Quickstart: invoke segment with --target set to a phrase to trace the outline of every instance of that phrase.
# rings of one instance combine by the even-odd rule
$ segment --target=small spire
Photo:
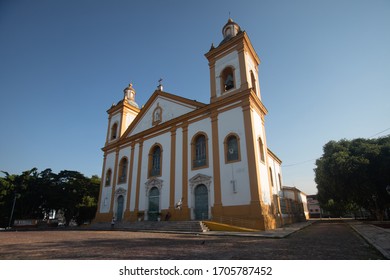
[[[161,77],[158,81],[159,85],[158,83],[157,89],[160,91],[163,91],[163,87],[162,83],[163,79]]]
[[[136,102],[135,103],[135,98],[136,92],[131,82],[124,90],[124,100],[125,100],[130,104],[138,108],[138,106]]]

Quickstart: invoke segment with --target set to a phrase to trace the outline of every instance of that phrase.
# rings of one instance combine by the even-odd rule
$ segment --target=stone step
[[[138,222],[117,222],[114,227],[116,229],[130,230],[165,231],[170,231],[191,232],[201,232],[208,231],[207,227],[199,221],[159,221],[161,222],[155,221],[140,221]],[[93,229],[107,229],[111,228],[111,223],[94,223],[88,228]]]

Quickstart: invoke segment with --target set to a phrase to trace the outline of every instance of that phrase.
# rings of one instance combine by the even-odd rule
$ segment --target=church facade
[[[161,83],[144,106],[140,109],[135,100],[136,93],[131,83],[124,91],[124,98],[108,110],[108,125],[106,141],[103,151],[104,155],[100,193],[95,222],[109,222],[114,216],[117,221],[127,221],[167,219],[174,220],[211,220],[220,221],[229,220],[234,224],[240,225],[245,221],[251,228],[270,229],[283,225],[279,199],[282,183],[281,160],[268,149],[264,120],[267,110],[261,100],[258,72],[260,60],[253,47],[246,32],[230,18],[222,29],[223,39],[217,47],[213,46],[205,55],[209,63],[210,79],[210,103],[206,104],[164,92]]]

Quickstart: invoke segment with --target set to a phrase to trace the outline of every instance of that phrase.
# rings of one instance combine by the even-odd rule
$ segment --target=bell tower
[[[108,115],[108,127],[106,141],[106,145],[117,140],[121,137],[128,127],[138,114],[140,110],[138,105],[135,101],[135,97],[136,93],[131,83],[122,91],[124,92],[123,99],[116,104],[113,104],[109,110],[107,110]]]
[[[237,94],[243,90],[250,89],[261,99],[258,77],[258,67],[260,60],[255,51],[245,31],[242,31],[239,25],[229,18],[228,22],[223,26],[222,31],[223,39],[217,47],[212,44],[211,49],[205,55],[209,62],[210,72],[210,102],[214,102],[232,94]]]

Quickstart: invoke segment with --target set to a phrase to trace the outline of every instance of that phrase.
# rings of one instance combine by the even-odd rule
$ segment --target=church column
[[[176,127],[171,128],[171,144],[170,171],[170,187],[169,206],[169,210],[172,214],[175,208],[175,181],[176,161],[175,163],[176,157]]]
[[[136,188],[136,192],[135,207],[134,212],[138,213],[139,209],[140,189],[141,179],[142,160],[143,144],[143,140],[141,139],[139,143],[138,163],[137,173]]]
[[[106,160],[107,156],[108,155],[104,154],[103,165],[101,178],[102,178],[101,180],[99,196],[99,202],[97,208],[97,213],[100,213],[101,204],[102,196],[102,191],[105,185],[105,172]]]
[[[241,87],[242,90],[248,89],[249,88],[248,79],[246,68],[245,49],[245,48],[243,45],[242,47],[238,52],[238,56],[240,68]]]
[[[210,102],[211,102],[217,97],[216,94],[216,82],[215,65],[215,60],[213,59],[209,62],[210,74],[210,88],[211,98]]]
[[[118,167],[119,153],[119,148],[116,149],[115,158],[115,163],[112,188],[111,201],[110,205],[110,209],[109,213],[113,216],[114,214],[113,207],[114,203],[115,193],[117,178]]]
[[[179,219],[181,220],[185,220],[190,219],[190,215],[188,207],[188,123],[184,123],[182,129],[183,136],[182,137],[183,141],[182,146],[183,151],[182,158],[182,208],[180,211],[179,215],[180,215]]]
[[[253,126],[251,114],[250,101],[246,100],[242,106],[245,128],[245,136],[247,152],[250,189],[251,199],[251,214],[255,215],[261,214],[260,199],[260,195],[261,189],[260,182],[258,182],[256,156],[254,144],[255,143],[254,139],[253,130]]]
[[[130,165],[129,175],[128,182],[127,196],[126,203],[126,209],[124,214],[124,218],[127,220],[130,219],[130,202],[132,186],[133,173],[134,161],[134,152],[135,146],[134,142],[131,146]]]
[[[222,216],[222,200],[221,191],[220,168],[219,144],[218,121],[218,112],[214,110],[211,114],[212,134],[213,166],[214,188],[214,199],[213,216]]]

